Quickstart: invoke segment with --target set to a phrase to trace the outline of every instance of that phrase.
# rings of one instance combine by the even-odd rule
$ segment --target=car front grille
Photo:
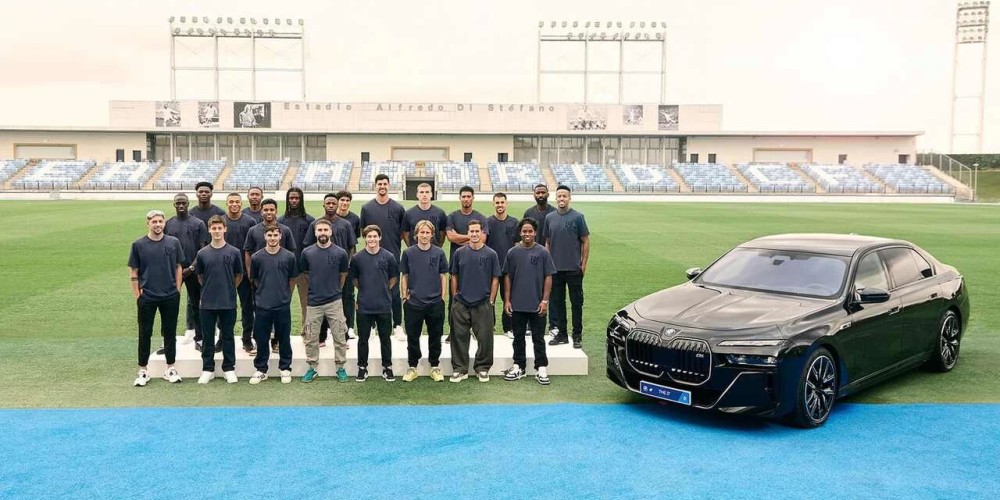
[[[675,381],[687,384],[698,385],[707,381],[711,375],[712,357],[709,345],[701,340],[683,338],[663,339],[655,333],[641,330],[633,330],[626,339],[626,357],[634,369],[649,376],[661,377],[665,374]]]

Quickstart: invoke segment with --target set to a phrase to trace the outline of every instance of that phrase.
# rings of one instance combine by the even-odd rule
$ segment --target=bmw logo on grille
[[[676,334],[680,332],[676,329],[672,328],[668,328],[661,333],[661,339],[666,340],[676,335]]]

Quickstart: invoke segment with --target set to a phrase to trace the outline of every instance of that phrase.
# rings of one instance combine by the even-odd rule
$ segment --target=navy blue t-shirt
[[[291,249],[298,259],[302,250],[306,245],[300,245],[311,231],[311,225],[316,219],[310,215],[306,214],[303,216],[289,217],[283,215],[277,219],[278,224],[283,224],[289,228],[292,234],[292,237],[296,243],[296,249]]]
[[[211,240],[205,225],[200,219],[190,216],[182,219],[175,216],[169,219],[166,223],[164,233],[178,239],[183,249],[183,264],[185,267],[193,263],[198,251]]]
[[[170,298],[179,293],[176,282],[176,270],[178,266],[183,266],[183,249],[177,238],[167,235],[158,241],[150,240],[147,235],[134,241],[131,247],[127,265],[138,271],[139,285],[141,296],[150,300],[159,300]]]
[[[189,209],[189,214],[192,216],[197,218],[207,225],[208,223],[208,219],[216,215],[225,217],[226,213],[224,210],[214,204],[210,204],[208,208],[203,210],[197,204]]]
[[[537,222],[538,226],[536,229],[536,243],[544,246],[546,242],[544,229],[547,215],[557,210],[553,205],[546,205],[546,209],[543,211],[539,211],[537,204],[526,209],[522,219],[527,218],[531,218]]]
[[[408,303],[416,307],[421,308],[440,303],[443,299],[443,291],[441,285],[441,275],[449,272],[444,252],[440,247],[432,245],[425,251],[415,245],[409,247],[404,251],[400,261],[400,270],[402,274],[407,275],[407,285],[409,289],[409,296]]]
[[[380,247],[390,252],[398,260],[401,253],[401,234],[404,214],[405,210],[401,204],[391,199],[386,204],[380,204],[373,198],[362,206],[360,218],[360,224],[362,228],[374,224],[378,226],[382,233],[380,243]]]
[[[251,275],[256,285],[255,304],[257,308],[269,310],[282,309],[288,307],[291,301],[291,290],[288,281],[298,276],[298,265],[292,252],[280,247],[278,252],[273,255],[268,253],[266,249],[258,251],[251,256]]]
[[[308,306],[318,306],[328,304],[342,298],[342,288],[340,274],[348,272],[350,258],[344,249],[336,245],[331,245],[325,249],[315,245],[310,245],[304,249],[299,259],[299,266],[302,272],[309,274],[309,284],[307,298]]]
[[[555,274],[556,270],[549,253],[544,246],[534,244],[531,248],[527,248],[522,245],[515,245],[507,254],[503,264],[503,273],[509,275],[511,282],[510,298],[513,311],[522,312],[536,312],[543,297],[545,277]]]
[[[458,292],[454,297],[467,306],[476,306],[488,300],[491,292],[492,278],[501,276],[501,267],[497,253],[485,245],[478,250],[474,250],[471,246],[464,246],[456,251],[451,263],[450,269],[452,276],[457,276],[458,284]]]
[[[265,233],[265,223],[259,223],[252,227],[248,232],[247,238],[243,246],[243,250],[254,254],[266,246]],[[297,248],[297,244],[291,231],[288,227],[280,223],[276,223],[282,235],[280,243],[281,247],[294,253],[295,249]]]
[[[208,310],[234,310],[236,306],[236,299],[237,291],[234,282],[235,276],[244,274],[244,267],[242,255],[239,249],[229,244],[217,249],[210,244],[198,252],[196,263],[196,273],[202,276],[202,284],[200,308]]]
[[[262,211],[260,210],[256,211],[252,211],[249,207],[242,209],[242,213],[252,218],[258,223],[262,222],[263,218]]]
[[[583,214],[572,209],[565,214],[560,214],[557,210],[547,216],[546,221],[545,233],[551,255],[557,271],[581,271],[581,248],[582,238],[590,234]]]
[[[332,239],[335,244],[345,250],[352,249],[356,246],[357,238],[354,234],[352,225],[345,219],[338,217],[332,223]],[[303,248],[316,243],[315,228],[316,225],[315,220],[309,227],[302,242]]]
[[[407,210],[404,215],[403,224],[403,232],[409,232],[409,241],[406,242],[409,247],[417,245],[416,224],[422,220],[428,220],[433,224],[434,230],[434,234],[432,238],[432,244],[442,247],[443,241],[438,241],[438,234],[446,231],[447,225],[447,216],[443,209],[433,205],[426,212],[417,205]]]
[[[225,241],[231,245],[238,249],[242,249],[246,241],[249,230],[258,223],[251,217],[241,213],[238,219],[234,220],[230,219],[227,214],[226,220],[226,228]]]
[[[399,270],[396,258],[384,248],[380,248],[379,253],[373,255],[366,248],[359,252],[350,261],[350,279],[356,279],[358,283],[357,287],[358,293],[357,297],[358,311],[365,314],[384,314],[391,313],[391,298],[388,284],[390,279],[399,276]]]
[[[446,230],[453,230],[457,233],[463,235],[467,235],[469,223],[473,219],[481,221],[482,225],[482,231],[484,235],[489,235],[489,228],[487,218],[477,211],[473,210],[467,215],[463,214],[460,210],[456,210],[447,216]],[[449,258],[453,259],[456,251],[466,245],[457,245],[451,242]]]
[[[502,262],[507,253],[520,239],[518,228],[519,221],[515,218],[508,215],[504,220],[498,220],[495,215],[489,217],[487,221],[489,228],[489,237],[487,241],[487,245],[496,252]]]

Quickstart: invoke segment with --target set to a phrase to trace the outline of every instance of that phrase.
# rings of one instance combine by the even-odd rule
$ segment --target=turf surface
[[[125,265],[130,242],[145,233],[143,214],[150,208],[170,209],[168,202],[52,202],[0,202],[0,272],[4,285],[0,292],[0,407],[36,407],[256,405],[363,405],[549,402],[632,402],[640,400],[604,379],[604,326],[616,308],[656,290],[682,282],[684,268],[705,265],[734,245],[759,235],[808,231],[852,232],[908,239],[961,270],[968,279],[974,311],[964,340],[960,365],[949,375],[913,372],[851,398],[861,402],[1000,402],[1000,370],[994,360],[1000,349],[1000,280],[997,247],[1000,242],[1000,207],[984,205],[851,205],[825,204],[579,203],[574,206],[585,214],[592,232],[592,256],[585,284],[586,296],[584,345],[590,357],[589,377],[556,377],[546,389],[532,383],[436,384],[424,380],[411,384],[374,382],[341,385],[325,380],[312,384],[277,384],[198,387],[192,379],[173,387],[156,378],[145,390],[129,387],[135,372],[135,313]],[[521,214],[526,204],[514,203],[510,213]],[[477,208],[484,213],[492,213],[490,206],[482,202]]]

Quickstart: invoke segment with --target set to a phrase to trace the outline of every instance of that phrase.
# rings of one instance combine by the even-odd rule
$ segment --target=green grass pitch
[[[133,388],[136,345],[135,312],[125,265],[130,242],[145,233],[143,213],[152,207],[171,212],[169,202],[0,202],[0,407],[28,407],[263,405],[359,405],[569,402],[603,403],[640,401],[605,379],[604,332],[607,319],[622,305],[654,291],[683,282],[685,268],[706,265],[732,246],[759,235],[787,232],[847,232],[903,238],[920,245],[945,262],[957,266],[967,278],[973,301],[971,322],[965,336],[958,368],[944,375],[915,371],[851,398],[859,402],[1000,402],[1000,371],[996,362],[1000,345],[1000,207],[978,205],[902,205],[646,203],[578,203],[574,206],[585,214],[592,232],[591,260],[585,283],[585,350],[590,355],[589,377],[554,377],[551,386],[541,387],[530,379],[510,384],[498,379],[489,383],[434,384],[424,377],[411,384],[395,383],[340,384],[325,378],[315,384],[196,385],[193,379],[174,386],[155,379],[146,389]],[[522,214],[526,203],[512,203],[511,214]],[[493,211],[486,201],[476,207],[486,215]],[[307,208],[318,213],[320,204],[311,201]],[[457,203],[444,203],[445,211],[452,211]]]

